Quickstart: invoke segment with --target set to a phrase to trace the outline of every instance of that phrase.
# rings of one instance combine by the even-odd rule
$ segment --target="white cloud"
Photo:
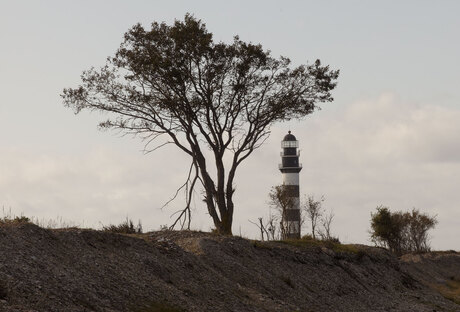
[[[326,196],[325,208],[334,210],[336,216],[332,228],[343,241],[367,243],[370,214],[377,205],[384,204],[395,210],[408,210],[414,207],[428,213],[437,215],[440,222],[434,233],[433,246],[439,249],[460,249],[458,223],[460,219],[458,186],[460,177],[460,109],[407,102],[388,93],[378,98],[359,101],[348,105],[330,104],[336,106],[317,112],[302,122],[289,124],[299,141],[301,149],[301,193]],[[41,218],[54,218],[59,215],[65,219],[91,226],[119,222],[128,215],[136,220],[140,218],[147,229],[158,228],[160,224],[171,223],[170,215],[184,204],[180,199],[164,210],[158,209],[165,203],[184,180],[188,166],[187,158],[176,149],[169,147],[148,155],[143,155],[137,150],[126,149],[121,141],[119,146],[99,147],[77,155],[51,152],[35,155],[24,149],[2,148],[0,168],[0,203],[16,212]],[[278,169],[280,142],[287,130],[288,124],[273,126],[271,138],[240,167],[236,180],[234,232],[257,238],[258,230],[247,221],[268,215],[267,195],[271,186],[281,183],[281,175]],[[213,226],[198,192],[195,202],[193,228],[208,230]]]
[[[455,108],[413,103],[401,99],[391,94],[384,94],[378,98],[359,101],[342,107],[316,112],[305,121],[290,126],[300,143],[302,169],[301,174],[301,194],[326,195],[325,207],[334,210],[336,216],[333,227],[343,241],[368,243],[368,234],[370,214],[378,205],[384,204],[395,210],[409,210],[415,207],[432,215],[438,215],[439,225],[433,232],[433,246],[440,249],[453,248],[460,249],[460,243],[454,238],[459,236],[458,222],[447,220],[460,220],[458,185],[460,181],[460,110]],[[245,164],[246,178],[240,180],[239,208],[245,209],[244,213],[236,210],[237,220],[242,224],[247,223],[247,216],[255,220],[257,216],[267,215],[266,195],[271,185],[281,183],[281,176],[276,167],[279,160],[279,142],[287,131],[285,127],[275,127],[269,142]],[[257,235],[256,227],[245,226],[253,236]]]
[[[431,214],[438,214],[440,219],[446,215],[458,217],[456,204],[459,200],[457,189],[460,177],[460,156],[458,144],[460,140],[460,111],[456,109],[425,104],[418,104],[404,101],[392,95],[386,94],[378,98],[356,102],[347,106],[341,115],[331,111],[322,115],[318,113],[312,119],[310,125],[301,126],[302,131],[298,135],[303,147],[302,161],[311,165],[302,170],[303,190],[308,192],[324,193],[328,199],[326,205],[334,207],[338,219],[335,224],[341,236],[349,236],[352,241],[362,241],[369,222],[369,213],[379,204],[389,205],[392,209],[405,210],[415,207]],[[439,248],[447,248],[448,243],[459,249],[460,245],[454,240],[445,241],[448,225],[440,223],[435,233],[440,239],[433,240]]]
[[[125,153],[121,150],[99,148],[82,155],[56,154],[31,155],[27,150],[2,150],[2,161],[0,165],[0,204],[16,213],[41,218],[55,218],[59,216],[77,223],[84,223],[88,226],[99,226],[99,222],[104,224],[122,221],[127,216],[137,219],[143,219],[147,215],[156,217],[146,221],[149,227],[157,227],[168,222],[170,211],[163,212],[159,209],[173,193],[172,187],[179,185],[179,181],[183,176],[173,170],[169,173],[168,166],[157,165],[153,158],[134,151]],[[174,166],[179,169],[183,166],[179,163]],[[174,159],[181,160],[180,155]]]

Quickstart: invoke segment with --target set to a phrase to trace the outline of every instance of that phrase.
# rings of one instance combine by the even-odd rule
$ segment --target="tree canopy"
[[[371,213],[371,239],[376,244],[387,248],[391,251],[399,255],[410,252],[425,252],[430,250],[428,231],[433,228],[437,223],[436,217],[421,212],[415,208],[410,212],[391,212],[388,207],[378,206],[375,213]]]
[[[187,193],[187,205],[176,221],[190,219],[190,200],[197,182],[203,186],[205,193],[204,200],[218,232],[231,235],[234,206],[233,199],[235,174],[239,165],[266,140],[270,133],[270,127],[273,123],[303,117],[313,112],[319,103],[332,101],[331,91],[335,88],[339,72],[321,64],[319,60],[309,65],[291,66],[290,60],[285,57],[275,58],[260,45],[244,42],[236,36],[231,43],[215,42],[203,22],[187,14],[183,20],[178,20],[172,25],[154,22],[148,30],[138,23],[125,33],[123,42],[113,57],[109,57],[104,67],[84,71],[81,77],[83,83],[76,88],[63,89],[64,106],[73,108],[76,113],[86,109],[109,113],[109,119],[100,123],[100,127],[116,129],[141,136],[149,145],[151,150],[172,143],[191,157],[190,173],[184,185]],[[224,162],[225,153],[231,153],[229,165]],[[210,159],[204,155],[208,149],[214,156]],[[216,174],[211,174],[210,166],[214,166]]]

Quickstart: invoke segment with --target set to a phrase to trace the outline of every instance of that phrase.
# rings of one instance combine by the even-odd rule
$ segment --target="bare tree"
[[[99,69],[92,69],[82,72],[82,85],[73,89],[63,89],[64,106],[73,108],[77,114],[84,109],[108,113],[108,120],[100,123],[100,127],[114,129],[139,136],[146,141],[146,151],[152,151],[167,144],[174,144],[183,152],[190,156],[190,171],[183,188],[187,190],[186,207],[179,215],[175,223],[184,218],[190,219],[190,205],[193,191],[197,184],[202,185],[205,193],[204,200],[218,233],[232,234],[234,181],[238,166],[268,139],[272,123],[303,117],[313,112],[319,103],[332,101],[331,91],[335,88],[338,72],[321,65],[319,59],[314,64],[291,67],[289,58],[283,57],[276,59],[260,46],[243,42],[236,36],[231,44],[215,43],[203,23],[187,13],[183,21],[176,20],[172,26],[153,22],[149,30],[138,24],[129,30],[114,57],[108,58],[107,64]],[[212,157],[206,157],[206,151],[211,151]],[[224,157],[230,152],[230,158]]]
[[[323,212],[322,207],[322,202],[324,201],[324,197],[323,195],[319,201],[315,200],[313,196],[309,195],[306,199],[304,205],[304,209],[306,216],[306,218],[311,221],[310,222],[313,239],[316,239],[316,230],[318,223],[319,218],[322,216]]]
[[[261,235],[261,240],[264,241],[266,236],[266,241],[274,240],[279,236],[281,236],[281,234],[277,235],[278,228],[276,225],[277,221],[276,221],[278,218],[274,216],[274,215],[270,213],[266,222],[264,222],[262,217],[258,218],[259,223],[248,220],[253,225],[257,226],[260,231]]]
[[[267,240],[275,240],[279,238],[280,236],[279,234],[277,237],[278,228],[276,225],[276,220],[275,216],[270,213],[268,220],[265,227],[266,227],[267,230],[269,235],[268,234],[269,239]]]
[[[261,241],[264,241],[265,239],[265,234],[267,238],[267,240],[270,240],[270,234],[267,230],[265,226],[264,227],[263,218],[261,217],[258,218],[259,223],[254,222],[250,220],[247,220],[251,223],[255,225],[259,228],[261,235]]]
[[[320,219],[320,223],[322,227],[320,231],[318,231],[319,234],[323,240],[331,240],[333,237],[331,233],[331,225],[334,218],[334,214],[333,211],[323,215]]]
[[[410,245],[408,249],[409,250],[417,252],[424,252],[430,250],[429,238],[428,231],[433,228],[434,228],[437,223],[436,216],[430,216],[426,214],[422,213],[417,209],[413,208],[411,212],[405,213],[409,237]]]

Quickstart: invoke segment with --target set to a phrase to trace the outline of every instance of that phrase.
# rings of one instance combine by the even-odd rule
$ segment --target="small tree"
[[[333,239],[333,237],[331,233],[331,227],[335,214],[331,211],[330,213],[326,214],[323,215],[320,219],[320,223],[322,227],[323,228],[319,231],[319,234],[323,240],[329,240]]]
[[[403,231],[403,224],[401,216],[396,215],[391,213],[388,207],[380,206],[376,208],[377,212],[372,214],[371,215],[371,238],[374,243],[379,246],[387,248],[392,252],[399,253],[401,248],[401,244]]]
[[[324,197],[323,195],[319,201],[315,200],[313,196],[308,196],[305,201],[304,205],[304,209],[306,216],[306,218],[311,221],[310,222],[313,239],[316,239],[316,230],[319,218],[323,215],[322,202],[324,201]]]
[[[433,228],[434,228],[437,223],[436,217],[431,217],[427,215],[422,213],[414,208],[413,207],[411,213],[406,213],[408,218],[407,225],[409,237],[410,244],[410,250],[418,252],[430,251],[428,231]]]
[[[270,233],[266,228],[264,224],[263,219],[264,218],[260,217],[258,219],[259,222],[257,223],[250,220],[247,220],[251,223],[255,225],[259,228],[261,236],[261,241],[264,241],[265,239],[265,235],[267,238],[267,240],[270,240]]]
[[[266,229],[268,233],[268,240],[275,240],[277,236],[276,234],[277,232],[278,227],[276,225],[275,217],[270,213],[268,220],[265,226]]]
[[[171,26],[154,22],[148,30],[138,23],[126,33],[123,41],[115,56],[109,58],[104,67],[83,72],[81,85],[73,89],[65,89],[62,95],[65,106],[73,108],[76,113],[86,110],[108,113],[108,120],[100,123],[101,128],[109,128],[140,136],[147,142],[149,152],[167,144],[173,144],[190,157],[190,171],[183,187],[186,191],[186,205],[174,223],[187,219],[190,228],[190,205],[195,186],[201,184],[205,192],[204,201],[218,233],[231,235],[234,209],[234,182],[238,167],[269,137],[271,125],[294,118],[300,119],[312,113],[319,103],[332,101],[331,91],[335,88],[338,71],[331,70],[318,60],[311,64],[293,67],[287,57],[274,58],[260,45],[243,42],[236,36],[232,43],[214,42],[212,33],[208,32],[204,23],[187,14],[183,21],[176,20]],[[210,151],[212,156],[208,157],[205,151]]]
[[[264,222],[263,218],[261,217],[258,218],[258,222],[254,222],[250,220],[247,220],[253,225],[257,226],[260,231],[261,236],[261,240],[264,241],[266,236],[266,241],[274,240],[281,236],[281,233],[278,233],[278,228],[276,224],[278,218],[272,214],[270,213],[267,220]]]
[[[287,209],[292,209],[295,204],[295,200],[290,194],[288,189],[283,186],[285,185],[277,185],[272,187],[268,196],[270,199],[269,204],[278,212],[279,218],[278,216],[279,221],[280,237],[286,237],[289,229],[286,226],[285,218]]]
[[[284,185],[279,185],[272,187],[272,188],[269,194],[269,204],[278,212],[279,218],[278,216],[280,227],[280,236],[283,238],[287,236],[289,230],[286,226],[285,218],[286,210],[294,208],[295,203],[295,199]]]
[[[371,213],[371,239],[377,246],[381,246],[387,248],[394,253],[400,255],[409,252],[419,252],[430,251],[429,242],[428,231],[436,225],[437,221],[435,216],[432,217],[426,214],[420,213],[420,211],[414,208],[411,213],[407,212],[404,213],[400,211],[396,212],[391,212],[388,207],[378,206],[375,213]]]

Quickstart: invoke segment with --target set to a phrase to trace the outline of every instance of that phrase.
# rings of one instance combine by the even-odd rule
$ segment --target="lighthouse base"
[[[283,226],[284,228],[282,232],[282,239],[300,239],[300,221],[297,219],[293,220],[285,219],[284,223],[283,221]],[[287,211],[300,213],[299,212],[299,210],[295,209],[291,209],[287,210]]]

